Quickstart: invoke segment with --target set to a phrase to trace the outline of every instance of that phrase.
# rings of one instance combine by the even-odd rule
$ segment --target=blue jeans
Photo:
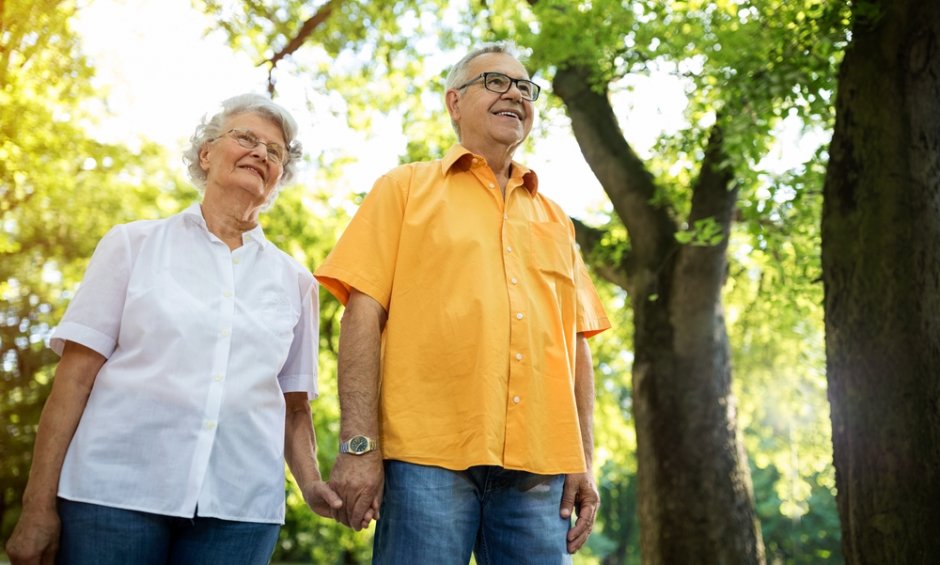
[[[564,475],[546,476],[488,466],[471,467],[463,472],[390,460],[385,462],[385,486],[380,519],[376,526],[373,554],[373,565],[455,564],[467,565],[473,552],[478,565],[525,564],[551,565],[571,563],[565,542],[570,521],[559,516]]]
[[[280,524],[241,522],[202,517],[180,518],[66,500],[59,498],[58,507],[62,526],[56,562],[60,565],[228,565],[233,564],[266,565],[272,555],[280,528]]]

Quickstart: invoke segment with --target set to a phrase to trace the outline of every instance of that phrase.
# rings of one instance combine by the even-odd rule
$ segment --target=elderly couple
[[[313,511],[359,531],[377,519],[372,562],[402,564],[491,563],[566,563],[589,537],[599,502],[592,472],[593,373],[587,338],[610,326],[577,250],[571,220],[539,191],[536,173],[511,159],[530,131],[540,90],[507,45],[488,44],[469,53],[452,68],[446,83],[446,105],[460,141],[440,160],[401,165],[379,178],[315,279],[344,303],[339,349],[340,447],[328,482],[320,478],[309,402],[317,395],[318,298],[314,275],[266,240],[257,218],[293,174],[300,153],[296,123],[286,111],[262,96],[245,95],[226,100],[221,111],[199,126],[184,157],[193,181],[204,190],[203,200],[171,218],[117,225],[98,244],[80,288],[50,341],[61,358],[39,426],[22,515],[6,547],[13,563],[121,564],[264,564],[270,560],[284,515],[284,459]]]

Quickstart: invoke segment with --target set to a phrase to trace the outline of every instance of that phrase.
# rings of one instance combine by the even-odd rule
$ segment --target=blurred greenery
[[[348,2],[328,21],[313,55],[283,62],[278,72],[309,74],[313,88],[345,92],[349,125],[366,130],[379,114],[395,111],[409,124],[409,146],[397,149],[403,159],[438,157],[453,140],[439,103],[441,89],[414,86],[440,83],[440,69],[419,64],[430,52],[446,52],[467,37],[479,38],[482,28],[520,35],[534,46],[551,43],[554,50],[587,49],[584,43],[556,42],[550,32],[566,25],[610,33],[610,37],[584,35],[592,47],[582,55],[599,65],[624,97],[630,88],[615,81],[669,62],[689,84],[689,124],[701,123],[733,91],[750,102],[745,107],[751,127],[731,131],[743,191],[729,254],[731,263],[724,299],[733,355],[739,426],[750,459],[754,493],[769,564],[841,563],[825,385],[818,231],[824,151],[796,170],[777,173],[756,166],[767,153],[781,120],[792,115],[808,128],[828,132],[830,101],[818,92],[834,85],[831,73],[840,43],[818,30],[832,14],[828,2],[597,2],[577,2],[580,21],[550,21],[551,10],[540,8],[540,20],[505,3],[394,2]],[[198,196],[165,166],[174,157],[151,143],[133,147],[98,142],[90,132],[104,111],[90,79],[95,71],[82,56],[80,41],[71,28],[76,2],[57,0],[7,0],[0,4],[0,400],[0,534],[5,541],[17,518],[39,412],[48,392],[55,359],[45,343],[79,282],[97,240],[112,224],[173,214]],[[635,446],[631,409],[632,317],[625,291],[598,278],[598,287],[616,329],[591,339],[597,385],[595,469],[602,498],[596,531],[575,563],[639,563]],[[286,186],[274,207],[262,216],[270,240],[312,269],[327,255],[359,198],[331,194],[343,172],[343,156],[316,169],[316,187]],[[371,529],[357,533],[310,513],[291,480],[286,481],[288,509],[274,559],[294,563],[366,563],[371,555]],[[219,16],[237,49],[269,57],[321,3],[254,2],[242,12],[208,0],[197,5]],[[325,291],[321,293],[320,396],[313,404],[321,470],[328,476],[337,445],[336,353],[341,306]],[[681,186],[687,186],[702,130],[691,128],[661,137],[650,165],[664,188],[663,200],[682,210]],[[622,226],[611,219],[602,255],[616,263],[629,244]],[[766,73],[767,81],[737,81],[740,72]],[[349,73],[329,72],[338,56],[348,60]],[[421,32],[430,21],[436,34],[430,48]],[[689,236],[707,242],[708,226]],[[550,128],[540,128],[534,137],[550,135]],[[625,28],[613,34],[610,20]],[[535,60],[549,74],[551,63]],[[437,21],[428,14],[451,16]]]

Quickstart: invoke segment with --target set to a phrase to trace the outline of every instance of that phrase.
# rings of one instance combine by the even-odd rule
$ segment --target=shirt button
[[[511,246],[507,246],[506,249],[507,253],[511,253],[512,252],[512,248]]]
[[[514,285],[516,285],[518,283],[518,279],[516,277],[512,277],[511,279],[511,283]]]
[[[240,263],[240,259],[236,258],[233,258],[233,264],[237,264],[236,265]]]
[[[228,329],[222,329],[220,332],[220,336],[222,337],[226,337],[230,336],[230,330]]]
[[[508,220],[509,218],[508,214],[504,214],[503,218],[505,219],[503,220]]]
[[[495,184],[491,183],[489,183],[488,186],[490,189],[494,189],[495,188]]]
[[[523,355],[520,353],[516,353],[515,355],[515,359],[519,361],[520,361],[523,359]]]
[[[224,376],[220,373],[217,373],[213,375],[213,380],[216,382],[220,382],[223,380]]]
[[[214,429],[216,427],[216,423],[213,421],[206,421],[205,424],[205,429],[210,430]]]
[[[520,312],[516,314],[516,319],[521,320],[524,318],[524,314]]]
[[[513,397],[512,400],[514,404],[518,404],[521,402],[521,398],[517,395]]]
[[[223,293],[223,296],[227,298],[233,297],[232,296],[233,294],[231,290],[226,289]]]

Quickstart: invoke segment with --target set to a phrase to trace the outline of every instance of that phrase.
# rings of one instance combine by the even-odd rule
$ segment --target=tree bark
[[[824,192],[822,264],[825,289],[826,351],[838,504],[842,525],[843,552],[847,563],[940,563],[940,292],[940,23],[940,3],[917,0],[855,2],[852,41],[840,69],[835,125]]]
[[[679,245],[674,237],[678,228],[666,210],[651,203],[656,187],[642,160],[629,148],[605,92],[592,91],[587,70],[568,67],[557,72],[553,89],[564,101],[580,148],[630,234],[630,253],[619,280],[626,281],[633,308],[635,345],[633,375],[634,414],[638,447],[638,500],[642,559],[648,565],[692,563],[729,564],[764,563],[763,546],[754,508],[746,456],[738,437],[731,385],[730,353],[721,304],[721,290],[727,271],[727,245],[736,197],[730,172],[719,165],[725,161],[720,130],[713,131],[693,194],[689,224],[709,217],[720,225],[723,236],[719,244],[703,246]],[[583,242],[591,235],[580,229]]]

